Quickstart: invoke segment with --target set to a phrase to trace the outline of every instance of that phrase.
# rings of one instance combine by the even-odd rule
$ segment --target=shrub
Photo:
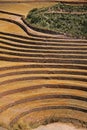
[[[31,23],[32,24],[34,24],[34,26],[37,26],[41,28],[48,28],[46,29],[57,31],[59,33],[67,34],[73,37],[78,38],[87,38],[87,14],[79,14],[75,13],[73,14],[69,12],[71,12],[78,11],[78,12],[81,11],[79,12],[83,11],[82,12],[87,10],[87,5],[80,6],[76,6],[70,5],[60,3],[58,4],[57,4],[51,7],[38,9],[34,9],[29,13],[27,17],[27,21]],[[49,11],[50,8],[50,11],[56,11],[60,10],[60,11],[62,10],[63,12],[65,11],[70,13],[67,13],[69,14],[63,13],[48,13]]]

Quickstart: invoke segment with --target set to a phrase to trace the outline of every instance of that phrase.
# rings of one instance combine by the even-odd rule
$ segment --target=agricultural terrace
[[[57,18],[62,18],[62,16],[66,18],[66,15],[73,15],[72,20],[74,17],[78,12],[79,18],[75,19],[77,21],[83,17],[83,21],[86,20],[86,6],[80,6],[75,5],[75,7],[71,5],[67,5],[66,4],[67,8],[60,3],[55,5],[51,3],[44,2],[44,4],[38,3],[19,3],[11,4],[13,3],[3,4],[3,6],[0,2],[0,130],[32,130],[36,129],[40,130],[41,126],[46,127],[50,129],[50,123],[58,123],[59,126],[63,122],[64,130],[69,128],[72,130],[87,130],[87,44],[86,33],[83,34],[79,24],[79,37],[75,36],[75,30],[73,35],[67,31],[68,35],[66,35],[65,30],[59,31],[53,28],[53,30],[48,26],[43,28],[41,19],[37,19],[40,21],[35,21],[36,23],[31,22],[32,18],[35,18],[35,13],[38,18],[40,14],[44,14],[40,18],[49,18],[50,14],[52,14],[53,19],[57,14]],[[60,10],[60,6],[64,6],[62,10]],[[65,21],[62,27],[66,27]],[[28,15],[28,11],[32,9],[34,9],[29,13]],[[55,25],[60,23],[57,21]],[[71,17],[70,20],[69,18],[71,25]],[[51,23],[48,25],[52,25]],[[76,23],[72,23],[74,25]]]

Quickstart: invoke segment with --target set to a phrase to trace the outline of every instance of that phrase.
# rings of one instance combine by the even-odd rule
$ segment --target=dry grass
[[[5,32],[16,34],[20,34],[26,36],[28,35],[21,29],[21,28],[17,26],[12,23],[9,23],[4,21],[0,21],[0,31]]]
[[[51,3],[47,2],[46,3],[44,2],[40,2],[36,3],[23,3],[17,4],[19,3],[12,4],[8,3],[7,5],[7,3],[5,4],[4,2],[3,7],[1,3],[0,4],[0,10],[8,11],[9,12],[16,13],[24,15],[27,15],[29,11],[33,9],[34,8],[39,8],[51,6],[55,4],[55,2],[49,2]]]

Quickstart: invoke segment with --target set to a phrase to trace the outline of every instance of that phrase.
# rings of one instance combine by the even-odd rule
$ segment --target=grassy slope
[[[87,38],[87,14],[79,14],[77,13],[86,12],[87,10],[87,5],[81,6],[80,5],[78,6],[68,5],[60,3],[57,4],[51,7],[47,8],[35,9],[31,10],[27,16],[27,18],[26,18],[29,23],[37,27],[43,28],[51,30],[54,30],[60,33],[66,34],[77,38]],[[68,12],[68,14],[64,13],[62,15],[61,11],[64,12]],[[51,13],[53,12],[51,11],[53,11],[57,13]],[[61,13],[58,13],[56,12],[60,12]],[[72,14],[73,13],[75,14]]]

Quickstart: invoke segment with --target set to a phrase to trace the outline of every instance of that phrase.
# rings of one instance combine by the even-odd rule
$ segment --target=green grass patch
[[[87,39],[87,14],[85,13],[87,10],[87,5],[79,5],[77,6],[60,3],[57,4],[53,6],[39,9],[36,8],[30,11],[27,16],[26,19],[28,23],[34,26],[39,28],[46,29],[50,30],[55,31],[61,34],[62,32],[62,34],[77,38],[83,38]],[[62,12],[69,12],[67,13],[61,13]],[[60,11],[60,13],[57,13],[58,12]],[[53,13],[54,11],[55,13]]]

